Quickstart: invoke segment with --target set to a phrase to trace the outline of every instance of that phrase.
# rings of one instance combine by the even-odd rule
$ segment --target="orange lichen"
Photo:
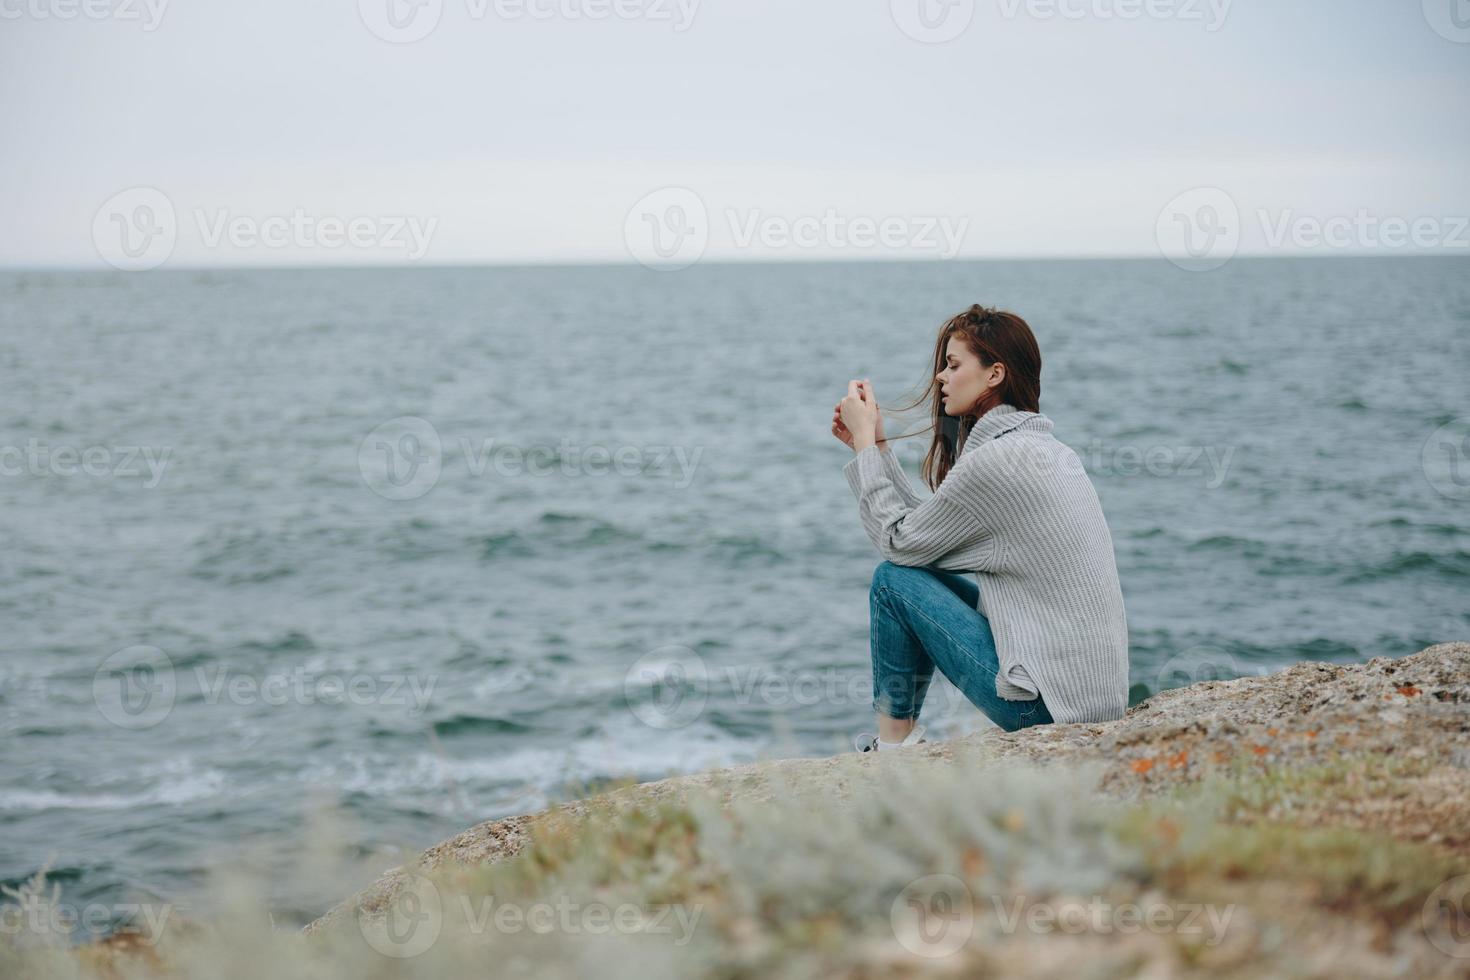
[[[1397,687],[1398,693],[1406,697],[1413,697],[1422,693],[1421,689],[1411,684]]]
[[[1136,773],[1143,774],[1149,772],[1155,764],[1153,759],[1147,758],[1143,758],[1132,761],[1131,769]]]
[[[983,873],[986,867],[986,861],[983,853],[978,847],[969,846],[962,855],[961,865],[966,876],[972,879],[977,878]]]

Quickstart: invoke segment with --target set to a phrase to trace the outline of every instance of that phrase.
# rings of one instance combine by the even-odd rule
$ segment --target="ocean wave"
[[[708,530],[674,535],[652,534],[594,517],[552,512],[541,515],[530,530],[510,529],[474,538],[481,559],[486,561],[513,558],[551,558],[572,554],[582,561],[589,552],[618,556],[667,555],[683,553],[704,557],[713,562],[740,566],[750,562],[785,562],[791,557],[786,550],[765,536],[751,533],[727,533]]]
[[[536,731],[534,726],[506,718],[468,714],[457,714],[446,719],[434,722],[431,727],[435,734],[442,737],[476,734],[486,735],[505,734],[518,734]]]
[[[1470,552],[1463,551],[1441,552],[1430,552],[1417,550],[1398,554],[1384,561],[1354,570],[1344,577],[1344,582],[1351,584],[1379,582],[1402,576],[1429,575],[1456,581],[1470,578]]]
[[[244,642],[239,647],[240,652],[273,654],[282,653],[308,653],[317,651],[318,647],[310,635],[298,630],[289,630],[276,637],[265,640]]]
[[[226,783],[224,773],[209,769],[161,781],[153,787],[133,792],[103,792],[95,791],[73,792],[45,789],[0,788],[0,812],[39,812],[53,810],[125,810],[153,806],[179,806],[220,795]]]
[[[377,798],[394,799],[459,789],[479,794],[511,788],[528,788],[557,794],[570,783],[585,783],[629,777],[654,778],[753,761],[757,747],[748,740],[734,738],[709,725],[694,725],[681,730],[676,737],[664,737],[634,721],[626,725],[600,726],[598,733],[558,747],[519,746],[487,757],[465,758],[422,752],[406,757],[379,758],[357,754],[344,758],[340,764],[315,767],[301,775],[306,783]]]
[[[231,535],[220,542],[201,546],[205,552],[193,562],[188,573],[194,578],[229,585],[260,584],[291,576],[296,573],[296,562],[287,556],[275,553],[283,545],[279,537],[267,534],[263,530],[250,533]]]
[[[1222,552],[1232,552],[1248,558],[1260,558],[1266,553],[1267,547],[1264,542],[1228,534],[1216,534],[1189,543],[1186,547],[1191,551]]]
[[[1449,524],[1430,522],[1426,524],[1400,517],[1373,522],[1369,526],[1375,528],[1389,528],[1395,530],[1405,530],[1418,531],[1436,537],[1470,537],[1470,528]]]

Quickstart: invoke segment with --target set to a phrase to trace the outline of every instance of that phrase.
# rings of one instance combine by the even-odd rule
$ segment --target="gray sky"
[[[0,0],[1,265],[153,266],[602,261],[721,259],[1158,255],[1175,227],[1233,226],[1232,254],[1436,251],[1470,256],[1470,232],[1455,227],[1470,211],[1470,2],[1458,0],[930,0],[417,0],[37,0]],[[109,235],[156,233],[166,222],[168,242],[141,256],[119,255]],[[1401,246],[1379,235],[1396,218],[1410,231]],[[1326,244],[1311,229],[1336,222],[1336,238]],[[649,252],[655,232],[669,254]]]

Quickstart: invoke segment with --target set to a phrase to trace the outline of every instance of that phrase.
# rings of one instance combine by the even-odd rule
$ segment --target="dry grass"
[[[502,975],[693,976],[738,977],[986,973],[1025,976],[1465,976],[1470,965],[1435,946],[1450,935],[1433,898],[1446,880],[1470,870],[1451,847],[1397,838],[1383,829],[1330,826],[1343,801],[1362,793],[1407,800],[1432,765],[1363,757],[1305,769],[1246,764],[1159,797],[1126,804],[1094,794],[1100,769],[998,765],[960,759],[938,766],[879,765],[839,806],[826,794],[789,786],[770,801],[724,803],[714,792],[637,807],[596,797],[577,815],[551,816],[530,825],[531,843],[512,859],[479,867],[446,866],[421,876],[386,909],[348,918],[311,937],[270,928],[257,893],[241,880],[221,880],[211,920],[173,927],[153,946],[126,939],[80,951],[14,934],[0,947],[0,975],[43,979],[76,977],[309,978],[485,977]],[[325,868],[331,857],[316,854],[311,866]]]

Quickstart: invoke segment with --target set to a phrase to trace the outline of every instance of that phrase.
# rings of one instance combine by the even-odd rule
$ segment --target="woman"
[[[1022,317],[977,305],[944,323],[935,346],[933,378],[914,406],[931,399],[934,435],[922,468],[932,496],[920,502],[886,439],[878,402],[868,381],[853,381],[833,412],[832,432],[856,453],[843,470],[858,502],[863,526],[884,559],[873,575],[870,595],[871,647],[878,732],[857,737],[861,752],[894,748],[923,740],[916,724],[935,667],[1006,732],[1044,723],[1100,722],[1121,717],[1126,707],[1128,680],[1128,629],[1111,539],[1095,490],[1075,452],[1052,437],[1053,421],[1039,413],[1041,358],[1036,339]],[[953,445],[944,433],[946,420],[959,430]],[[974,572],[974,582],[953,572]]]

